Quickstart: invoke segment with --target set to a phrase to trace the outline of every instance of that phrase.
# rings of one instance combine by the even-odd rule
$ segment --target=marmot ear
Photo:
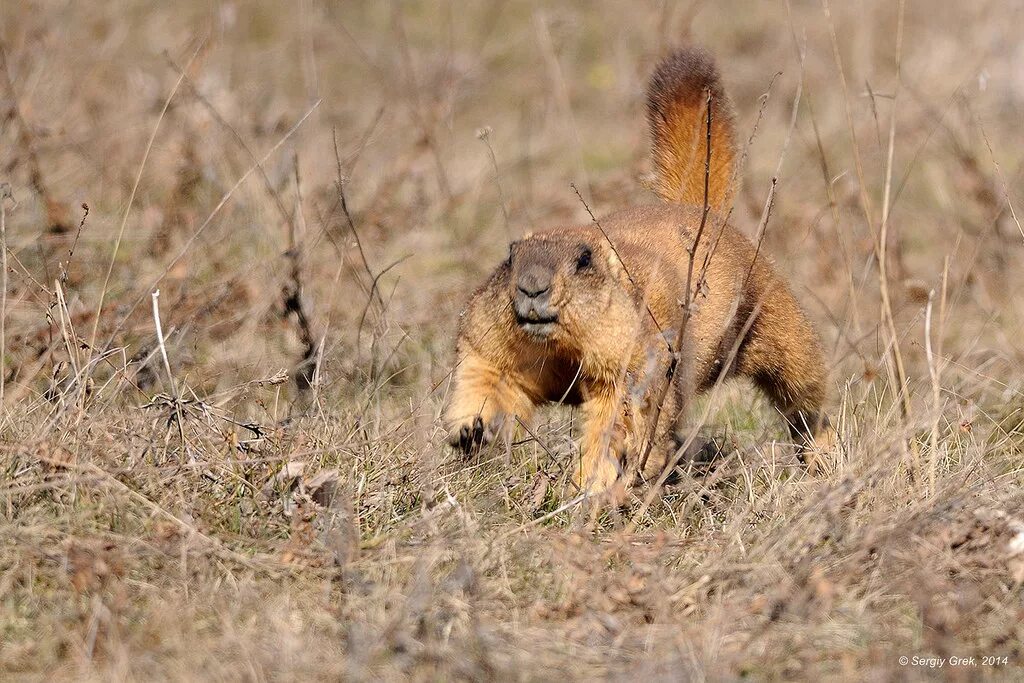
[[[607,250],[607,261],[610,272],[616,275],[625,275],[625,269],[615,250],[609,247]]]
[[[621,285],[625,286],[630,290],[632,287],[632,280],[625,266],[620,259],[616,251],[606,244],[605,247],[607,254],[607,260],[609,271]]]

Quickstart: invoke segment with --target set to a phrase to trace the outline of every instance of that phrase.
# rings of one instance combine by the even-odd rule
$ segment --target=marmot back
[[[810,444],[820,426],[825,389],[824,365],[818,339],[786,285],[744,236],[723,222],[735,185],[735,118],[712,59],[700,49],[676,51],[658,65],[649,84],[647,101],[656,179],[654,188],[666,204],[624,210],[587,225],[555,227],[533,233],[511,244],[508,258],[473,295],[460,320],[453,393],[444,414],[452,445],[470,454],[500,435],[510,437],[517,421],[529,421],[537,405],[550,402],[581,405],[586,422],[576,480],[580,487],[599,493],[621,479],[630,481],[643,454],[649,454],[644,474],[652,476],[674,461],[690,400],[724,374],[748,376],[770,397],[802,445]],[[708,166],[708,102],[711,106],[711,154]],[[679,329],[686,329],[681,349],[672,348]],[[684,327],[683,301],[695,303]],[[698,271],[689,279],[691,254]],[[671,377],[670,392],[664,393],[665,377]],[[705,216],[704,203],[716,210]],[[702,225],[706,236],[696,239]]]

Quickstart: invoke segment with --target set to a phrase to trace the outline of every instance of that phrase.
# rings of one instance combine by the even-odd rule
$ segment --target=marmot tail
[[[652,154],[656,175],[654,189],[664,201],[703,206],[705,199],[705,177],[708,181],[707,200],[711,208],[721,211],[727,209],[736,189],[736,165],[735,115],[713,59],[707,52],[698,48],[686,48],[674,52],[659,63],[650,80],[647,93],[647,113],[652,139]],[[707,106],[709,92],[711,97],[711,148],[710,171],[706,173],[707,139]]]

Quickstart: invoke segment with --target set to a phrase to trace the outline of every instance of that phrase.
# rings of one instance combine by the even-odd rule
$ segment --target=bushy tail
[[[726,95],[715,63],[707,52],[698,48],[686,48],[674,52],[659,63],[650,80],[647,93],[647,113],[652,139],[652,154],[656,172],[654,190],[664,201],[703,205],[705,197],[705,166],[707,151],[707,104],[709,91],[711,96],[711,153],[708,192],[708,205],[717,210],[726,209],[734,192],[736,159],[735,116],[731,103]]]

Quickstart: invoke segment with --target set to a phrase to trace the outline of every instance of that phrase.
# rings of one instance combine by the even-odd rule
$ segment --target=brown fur
[[[651,81],[648,98],[659,192],[665,199],[682,203],[628,209],[603,218],[599,225],[558,227],[534,233],[511,245],[509,258],[472,297],[460,320],[453,394],[445,415],[453,445],[468,452],[513,429],[515,418],[528,421],[537,405],[552,401],[581,406],[587,421],[577,482],[594,492],[608,489],[644,450],[662,384],[671,360],[670,348],[682,321],[689,255],[703,212],[705,102],[708,88],[712,94],[712,157],[709,204],[721,208],[731,192],[734,160],[732,112],[719,116],[716,102],[726,102],[715,67],[704,52],[689,49],[663,60]],[[817,337],[784,282],[746,239],[712,212],[696,250],[694,290],[706,261],[705,287],[697,293],[679,364],[661,412],[647,474],[659,472],[676,448],[675,437],[692,396],[710,387],[723,371],[749,377],[770,397],[797,436],[809,443],[819,424],[825,392],[825,370]]]
[[[660,62],[652,75],[647,94],[647,116],[652,138],[652,156],[656,169],[655,190],[662,199],[669,202],[704,205],[705,181],[707,101],[709,90],[712,102],[711,151],[708,199],[709,206],[717,210],[726,210],[735,191],[735,162],[736,158],[735,117],[732,105],[722,85],[718,71],[710,55],[697,47],[676,52]]]

